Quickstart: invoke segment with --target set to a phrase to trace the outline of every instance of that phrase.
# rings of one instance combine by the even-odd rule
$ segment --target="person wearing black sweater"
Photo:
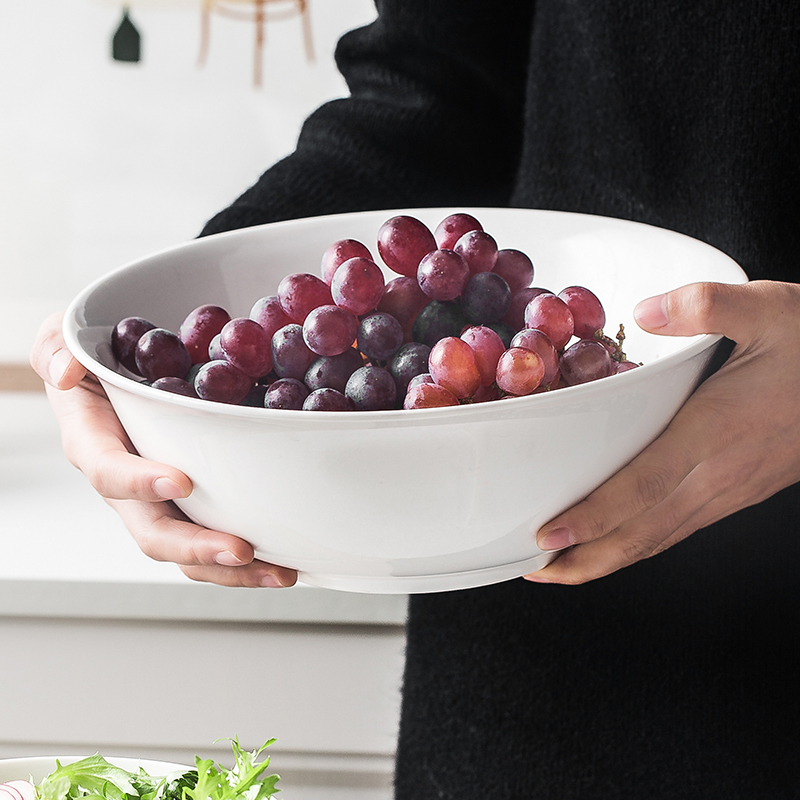
[[[505,800],[778,799],[800,797],[800,713],[797,658],[800,630],[800,431],[798,346],[800,331],[800,6],[790,3],[701,0],[648,3],[530,0],[487,5],[476,0],[378,0],[376,22],[342,36],[335,56],[351,94],[322,106],[305,121],[294,153],[268,169],[243,195],[207,223],[202,235],[278,220],[349,211],[419,207],[512,206],[586,212],[655,224],[701,239],[732,256],[755,282],[743,287],[687,287],[641,305],[640,324],[668,336],[713,331],[728,336],[733,354],[682,409],[667,434],[605,486],[540,532],[540,544],[573,545],[538,574],[488,587],[411,597],[395,787],[397,800],[486,797]],[[61,343],[55,322],[49,322],[34,347],[31,363],[59,392],[49,390],[56,413],[64,420],[68,453],[109,496],[141,500],[118,509],[133,533],[158,517],[163,536],[148,545],[152,554],[182,563],[190,577],[226,584],[290,585],[293,574],[254,561],[243,542],[209,531],[189,553],[163,500],[189,491],[186,476],[131,456],[127,480],[114,485],[89,463],[100,447],[88,409],[107,406]]]

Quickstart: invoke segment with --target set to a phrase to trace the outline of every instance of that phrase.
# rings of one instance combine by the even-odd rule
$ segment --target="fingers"
[[[45,382],[58,389],[69,389],[75,387],[86,375],[86,369],[75,359],[67,348],[62,335],[62,327],[63,313],[59,312],[48,317],[41,325],[30,354],[30,362],[32,367]]]
[[[763,336],[765,332],[764,320],[785,314],[790,316],[799,313],[797,291],[788,285],[775,282],[755,281],[740,285],[712,283],[698,283],[686,285],[668,293],[643,300],[634,308],[634,319],[645,330],[662,335],[679,336],[691,336],[701,334],[721,334],[739,343],[753,341]]]
[[[194,580],[210,582],[225,586],[278,588],[292,586],[297,581],[297,573],[293,570],[254,560],[253,547],[239,537],[194,525],[171,503],[145,503],[133,501],[109,500],[109,504],[119,515],[142,551],[153,560],[176,563],[187,576]]]

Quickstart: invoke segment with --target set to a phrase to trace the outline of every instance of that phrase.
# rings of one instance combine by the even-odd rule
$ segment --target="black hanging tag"
[[[124,62],[139,62],[141,58],[141,37],[139,32],[130,19],[129,15],[129,11],[126,6],[123,10],[123,17],[118,27],[113,36],[112,45],[112,56],[114,60]]]

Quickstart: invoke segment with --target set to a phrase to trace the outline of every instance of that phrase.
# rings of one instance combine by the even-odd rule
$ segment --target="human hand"
[[[705,283],[692,284],[640,303],[635,310],[636,321],[644,330],[664,335],[687,336],[705,333],[721,334],[737,343],[726,364],[699,387],[674,418],[663,434],[623,469],[578,504],[544,525],[537,534],[538,545],[544,550],[565,550],[549,565],[525,577],[532,581],[571,584],[584,583],[663,551],[689,535],[800,480],[800,362],[796,359],[800,341],[800,285],[757,280],[740,286]]]
[[[54,314],[42,324],[31,352],[31,365],[44,381],[49,399],[61,429],[63,449],[71,463],[86,475],[93,487],[116,511],[143,552],[154,560],[175,562],[189,578],[228,586],[279,587],[294,585],[297,576],[295,571],[255,560],[252,546],[240,538],[196,525],[188,520],[170,500],[188,496],[192,490],[191,480],[179,470],[138,456],[98,381],[68,351],[61,332],[62,314]]]

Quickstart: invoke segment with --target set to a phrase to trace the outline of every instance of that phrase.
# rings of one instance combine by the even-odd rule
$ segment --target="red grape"
[[[543,331],[533,328],[520,330],[511,341],[511,347],[523,347],[537,353],[542,359],[544,366],[544,374],[542,380],[542,385],[547,386],[557,377],[559,366],[559,355],[548,336]]]
[[[455,213],[448,216],[440,222],[434,232],[434,238],[439,249],[453,249],[457,241],[465,234],[474,230],[483,231],[481,223],[474,217],[466,213]]]
[[[262,327],[252,319],[241,317],[232,320],[225,324],[220,333],[220,345],[228,360],[252,378],[259,378],[272,370],[273,365],[270,339]]]
[[[572,315],[564,301],[552,294],[544,293],[538,295],[531,300],[526,307],[524,317],[526,327],[539,329],[546,333],[557,350],[563,349],[567,344],[573,335],[574,325]]]
[[[408,410],[412,409],[457,406],[459,402],[457,397],[445,387],[432,383],[420,383],[409,387],[404,401],[403,408]]]
[[[502,320],[509,325],[515,332],[523,328],[525,324],[524,315],[525,309],[530,301],[539,294],[546,293],[553,294],[549,290],[537,287],[526,287],[512,293],[512,295],[508,310]]]
[[[471,396],[481,384],[481,375],[475,354],[468,343],[459,338],[453,337],[445,337],[436,343],[431,350],[429,358],[429,370],[437,384],[446,388],[460,399],[467,398]]]
[[[422,290],[416,277],[400,276],[387,282],[377,307],[378,311],[389,313],[399,321],[404,331],[404,340],[409,341],[412,337],[412,326],[420,310],[431,300]]]
[[[370,259],[359,257],[354,257],[341,264],[334,276],[330,287],[333,301],[338,306],[357,315],[362,315],[376,308],[383,294],[385,282],[380,268]]]
[[[208,350],[211,339],[219,333],[227,322],[231,320],[230,314],[222,307],[215,305],[201,305],[193,310],[184,320],[179,329],[179,336],[184,343],[191,357],[193,365],[209,360]]]
[[[572,314],[574,322],[574,335],[582,339],[590,339],[603,330],[606,319],[604,309],[598,298],[589,290],[581,286],[571,286],[562,290],[558,295],[566,304]]]
[[[490,271],[494,268],[497,257],[498,249],[496,241],[489,233],[481,230],[473,230],[463,235],[456,243],[454,247],[455,252],[462,256],[472,274]]]
[[[256,301],[251,310],[249,316],[260,325],[265,331],[270,339],[277,330],[293,321],[283,309],[278,296],[263,297]]]
[[[498,387],[503,391],[516,396],[522,396],[530,394],[541,384],[544,373],[544,365],[542,359],[536,352],[520,347],[511,347],[503,353],[498,362],[496,377]]]
[[[459,338],[468,343],[473,350],[483,386],[491,384],[495,381],[497,364],[500,357],[506,348],[500,336],[493,330],[485,326],[473,326],[465,330]]]
[[[279,284],[277,293],[281,306],[286,314],[295,322],[302,323],[310,311],[319,306],[333,303],[330,287],[319,277],[306,273],[293,273],[283,278]]]
[[[343,239],[333,243],[327,248],[322,257],[321,272],[323,280],[330,285],[336,271],[340,265],[351,258],[358,257],[374,260],[370,251],[362,242],[352,239]]]
[[[377,239],[378,253],[388,267],[395,272],[405,276],[415,277],[419,263],[425,255],[437,248],[436,240],[427,226],[416,218],[406,215],[399,215],[386,220],[379,229]]]
[[[613,371],[615,375],[636,368],[641,365],[637,363],[625,360],[620,362],[614,361],[614,367]]]

